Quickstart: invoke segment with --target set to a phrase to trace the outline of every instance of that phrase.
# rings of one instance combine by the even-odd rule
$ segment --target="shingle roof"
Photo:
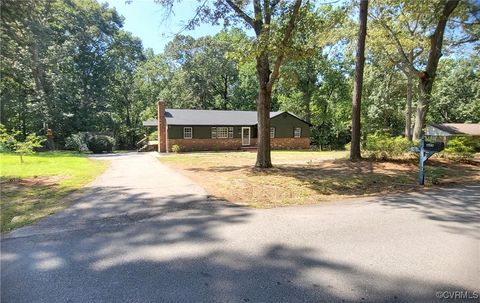
[[[445,132],[456,135],[463,135],[480,136],[480,123],[443,123],[441,124],[431,124],[430,126],[434,127]]]
[[[201,110],[179,109],[165,109],[165,115],[168,125],[233,125],[257,125],[257,111],[236,111],[214,110]],[[157,126],[157,119],[152,119],[143,122],[143,126]],[[270,117],[272,118],[284,112],[278,111],[280,112],[271,112]]]

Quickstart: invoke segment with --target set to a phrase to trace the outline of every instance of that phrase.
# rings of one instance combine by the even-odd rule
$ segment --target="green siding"
[[[211,130],[212,126],[186,126],[170,125],[168,128],[168,138],[173,139],[183,139],[183,127],[193,127],[193,138],[198,139],[207,139],[211,138]],[[233,138],[241,138],[241,130],[242,126],[233,126],[234,129],[233,134]],[[257,133],[253,130],[257,126],[251,126],[251,132],[252,136]],[[231,126],[215,126],[218,127],[233,127]]]
[[[307,123],[287,113],[284,113],[271,119],[271,127],[275,127],[275,138],[292,138],[294,135],[294,129],[299,126],[302,130],[301,135],[302,138],[310,137],[310,128]],[[183,139],[183,127],[193,127],[193,138],[198,139],[207,139],[211,138],[211,126],[200,126],[168,125],[168,138],[173,139]],[[234,138],[241,138],[241,130],[242,126],[234,126]],[[257,126],[243,126],[251,128],[251,138],[257,138]],[[227,125],[225,127],[233,127]],[[219,128],[223,126],[215,126]]]
[[[310,137],[310,129],[309,125],[305,122],[287,113],[283,113],[271,119],[271,127],[275,127],[275,138],[292,138],[294,135],[294,129],[298,127],[302,128],[301,134],[301,138]]]

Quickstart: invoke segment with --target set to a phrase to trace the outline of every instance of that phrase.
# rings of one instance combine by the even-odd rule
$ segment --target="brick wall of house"
[[[232,138],[228,139],[168,139],[168,150],[171,151],[172,146],[176,145],[180,146],[181,151],[206,151],[229,150],[239,150],[242,146],[240,138]],[[310,146],[309,138],[272,138],[271,143],[272,149],[308,149]],[[251,146],[255,146],[257,138],[251,138]]]
[[[228,139],[168,139],[168,148],[171,152],[172,145],[176,145],[180,146],[181,151],[205,151],[228,150],[237,150],[241,148],[241,138],[232,138]]]
[[[271,138],[271,148],[279,150],[284,149],[309,149],[310,147],[310,139],[308,138]]]

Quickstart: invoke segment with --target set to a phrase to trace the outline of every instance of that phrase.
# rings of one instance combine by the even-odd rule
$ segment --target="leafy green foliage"
[[[406,84],[404,78],[400,72],[395,73],[388,69],[393,67],[385,64],[383,60],[377,62],[373,62],[365,67],[364,78],[364,90],[362,104],[362,120],[364,124],[362,131],[365,133],[372,133],[377,131],[381,131],[389,133],[393,136],[401,135],[404,128],[404,115],[403,110],[405,102],[405,98]]]
[[[212,37],[208,36],[195,39],[193,37],[180,35],[175,37],[166,47],[164,58],[170,62],[167,73],[169,85],[164,87],[160,94],[168,103],[183,108],[224,109],[236,109],[240,107],[239,100],[232,98],[244,95],[241,91],[242,86],[237,84],[240,82],[239,59],[231,55],[242,47],[252,43],[243,31],[235,30],[223,31]],[[254,96],[248,102],[253,104]]]
[[[449,158],[456,159],[469,159],[473,157],[476,149],[478,150],[480,147],[480,140],[466,137],[459,137],[449,140],[445,148],[442,153],[444,155]]]
[[[111,152],[113,151],[113,148],[115,144],[115,141],[113,137],[102,135],[93,135],[88,138],[87,143],[88,149],[94,153]]]
[[[139,39],[122,30],[123,18],[113,9],[94,0],[74,1],[48,0],[3,0],[2,5],[0,62],[2,73],[0,81],[0,121],[5,127],[18,140],[24,140],[30,132],[40,134],[40,130],[50,128],[54,131],[56,144],[76,150],[84,150],[74,134],[91,131],[112,131],[119,148],[133,148],[145,131],[141,124],[143,120],[156,117],[156,102],[162,98],[170,108],[255,110],[258,91],[257,65],[256,58],[262,52],[268,53],[272,71],[293,2],[269,1],[273,7],[271,25],[256,38],[237,27],[244,24],[225,2],[221,1],[211,10],[199,11],[198,19],[187,25],[193,27],[201,22],[225,21],[228,28],[215,35],[195,38],[185,35],[176,35],[161,54],[154,54],[151,49],[144,49]],[[272,88],[271,110],[288,110],[313,123],[311,141],[321,149],[340,149],[350,140],[352,75],[353,69],[352,53],[357,25],[347,9],[352,6],[314,4],[303,1],[292,37],[286,48],[278,80]],[[420,70],[426,65],[428,41],[424,32],[433,29],[441,1],[413,1],[379,0],[371,4],[362,106],[362,135],[381,131],[395,137],[403,134],[407,86],[405,64],[401,62],[396,43],[383,24],[393,29],[407,55],[413,52],[412,63]],[[472,1],[462,1],[452,16],[454,22],[449,21],[444,46],[445,54],[440,61],[428,111],[427,122],[480,122],[480,105],[479,56],[468,50],[479,46],[477,41],[467,47],[453,45],[456,32],[473,39],[480,26],[470,18],[479,6]],[[0,150],[14,150],[14,141],[2,140]],[[248,13],[252,2],[233,1]],[[413,90],[413,107],[418,101],[419,95],[415,84]],[[156,1],[167,6],[174,0]]]
[[[452,50],[457,46],[465,43],[478,41],[480,25],[477,21],[480,10],[480,5],[474,1],[452,1],[430,0],[407,1],[387,0],[379,0],[372,3],[370,13],[373,23],[372,43],[374,51],[385,57],[410,78],[413,74],[418,82],[419,91],[413,135],[414,139],[420,137],[430,105],[435,100],[431,99],[433,86],[435,82],[439,60],[445,50]]]
[[[13,134],[9,133],[4,126],[4,125],[0,124],[0,152],[5,152],[14,151],[16,142],[15,136],[19,135],[21,133],[19,132],[13,132]]]
[[[436,185],[441,183],[442,178],[443,178],[447,175],[446,170],[445,168],[439,167],[435,167],[427,166],[426,171],[426,179],[430,181],[432,184]]]
[[[109,130],[114,131],[120,142],[128,146],[141,127],[141,122],[135,111],[143,110],[144,106],[134,107],[133,89],[131,83],[136,66],[143,58],[141,42],[127,33],[121,30],[123,20],[116,11],[93,0],[77,1],[45,0],[31,0],[19,1],[7,0],[2,2],[1,34],[2,46],[0,50],[2,75],[0,83],[1,95],[1,121],[9,130],[19,129],[24,138],[29,133],[45,128],[45,124],[54,131],[56,140],[61,144],[70,134],[80,131],[94,131]]]
[[[330,58],[319,51],[319,53],[301,60],[290,60],[286,62],[282,70],[282,76],[275,94],[280,109],[289,111],[312,123],[312,143],[322,149],[341,149],[349,139],[349,135],[351,98],[351,87],[348,75],[351,71],[344,63],[345,58]]]
[[[154,141],[158,140],[158,131],[156,131],[152,132],[152,133],[148,135],[148,140],[150,141]]]
[[[413,145],[408,139],[401,136],[393,137],[383,133],[375,133],[373,134],[369,134],[363,147],[363,151],[368,157],[385,160],[386,159],[402,156],[408,153],[410,149]]]
[[[15,153],[19,154],[20,156],[21,161],[23,164],[23,156],[27,154],[31,154],[34,153],[34,149],[37,148],[42,147],[42,143],[46,140],[45,139],[34,134],[28,134],[25,140],[23,141],[17,141],[15,145]]]
[[[78,132],[80,133],[73,134],[66,138],[65,141],[65,148],[79,152],[84,152],[88,151],[87,142],[87,133],[83,132]]]
[[[20,156],[20,162],[23,163],[23,156],[27,154],[33,154],[35,148],[42,147],[42,143],[46,140],[44,138],[32,133],[33,134],[28,134],[24,140],[17,139],[20,135],[20,131],[13,131],[12,133],[8,133],[3,125],[0,124],[0,149],[3,151],[12,151],[16,153]]]
[[[442,122],[445,123],[461,123],[465,122],[476,123],[480,123],[480,69],[477,67],[480,66],[480,56],[476,55],[471,58],[447,59],[440,61],[438,73],[438,77],[436,81],[432,97],[432,103],[429,113],[428,120],[434,123]]]
[[[175,144],[171,147],[172,152],[177,153],[179,153],[181,151],[181,147],[179,145]]]

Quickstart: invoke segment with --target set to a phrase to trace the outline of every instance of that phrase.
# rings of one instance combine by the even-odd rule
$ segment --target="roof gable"
[[[286,111],[282,111],[280,112],[276,112],[275,115],[272,115],[271,113],[270,117],[271,119],[275,117],[279,116],[285,113],[286,114],[306,124],[310,126],[312,126],[312,124],[302,119],[296,115]]]
[[[443,123],[439,124],[432,124],[428,127],[432,127],[452,135],[461,135],[480,136],[480,123]],[[429,135],[428,132],[427,135]]]

